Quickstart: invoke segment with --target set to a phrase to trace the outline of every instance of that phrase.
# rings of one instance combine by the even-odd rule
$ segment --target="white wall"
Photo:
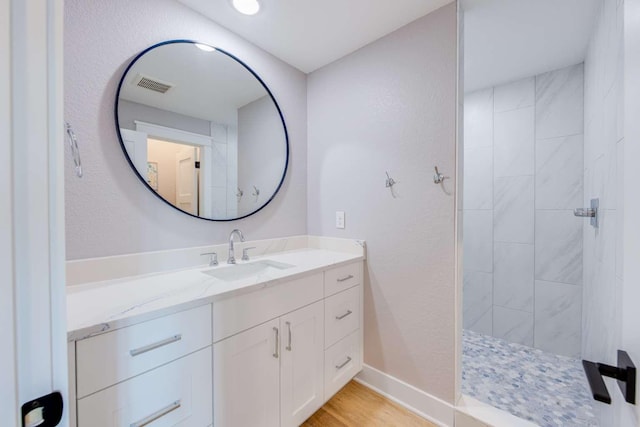
[[[306,234],[306,76],[302,73],[173,0],[113,0],[106,2],[98,0],[67,0],[65,4],[65,33],[64,38],[65,118],[72,123],[78,135],[85,174],[82,180],[74,179],[68,166],[65,182],[66,199],[67,258],[72,259],[212,244],[226,241],[230,229],[240,227],[249,239]],[[280,194],[261,212],[249,218],[231,223],[216,223],[189,217],[166,205],[143,186],[127,164],[117,139],[113,111],[117,85],[127,64],[141,50],[160,41],[179,38],[191,38],[220,47],[235,54],[255,70],[272,90],[284,114],[289,133],[291,154],[289,171]]]
[[[365,363],[451,403],[454,399],[455,371],[454,194],[455,183],[453,178],[446,180],[447,193],[432,181],[434,164],[448,177],[456,177],[455,163],[457,52],[456,5],[450,4],[349,55],[308,75],[308,221],[310,234],[367,239],[368,256],[365,285]],[[346,212],[346,229],[335,229],[335,213],[338,209]],[[385,185],[385,170],[397,181],[395,199]]]
[[[584,271],[583,358],[616,365],[616,351],[623,348],[621,344],[622,321],[623,253],[622,204],[624,200],[622,190],[624,150],[625,144],[623,124],[623,36],[624,2],[615,0],[604,0],[598,18],[585,60],[585,184],[584,201],[586,205],[591,198],[600,198],[599,229],[584,226]],[[612,405],[594,403],[596,415],[601,426],[623,426],[618,418],[625,403],[614,381],[606,381],[612,397]],[[631,191],[626,197],[636,197]]]
[[[582,263],[582,230],[584,219],[574,217],[572,210],[583,205],[583,64],[578,64],[468,94],[465,98],[464,181],[464,327],[476,332],[541,349],[549,352],[579,358],[581,353]]]

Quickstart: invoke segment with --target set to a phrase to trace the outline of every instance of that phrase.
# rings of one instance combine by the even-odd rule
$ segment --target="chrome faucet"
[[[229,243],[228,258],[227,263],[230,264],[236,264],[236,261],[234,251],[234,236],[238,236],[243,243],[245,239],[242,232],[238,229],[234,229],[230,234],[229,239]]]

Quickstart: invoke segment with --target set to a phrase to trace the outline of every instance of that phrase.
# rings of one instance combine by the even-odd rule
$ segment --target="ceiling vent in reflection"
[[[173,84],[166,82],[153,78],[139,74],[138,74],[135,79],[133,83],[140,87],[160,93],[165,93],[174,86]]]

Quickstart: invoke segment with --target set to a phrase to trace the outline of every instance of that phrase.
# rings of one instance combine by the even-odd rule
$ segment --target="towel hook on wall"
[[[385,182],[385,187],[388,188],[392,188],[396,183],[394,179],[389,176],[388,172],[385,172],[387,178]]]
[[[78,178],[82,178],[83,173],[80,155],[77,138],[73,129],[69,122],[65,122],[65,128],[67,133],[72,156],[74,162],[75,168],[75,173]]]
[[[442,173],[440,173],[437,166],[435,166],[434,169],[435,169],[435,173],[433,177],[434,183],[435,184],[439,184],[443,183],[446,178]]]

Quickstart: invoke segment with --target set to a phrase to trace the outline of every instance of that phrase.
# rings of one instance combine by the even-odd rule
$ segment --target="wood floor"
[[[302,425],[306,427],[436,427],[436,426],[366,387],[352,380],[339,392]]]

